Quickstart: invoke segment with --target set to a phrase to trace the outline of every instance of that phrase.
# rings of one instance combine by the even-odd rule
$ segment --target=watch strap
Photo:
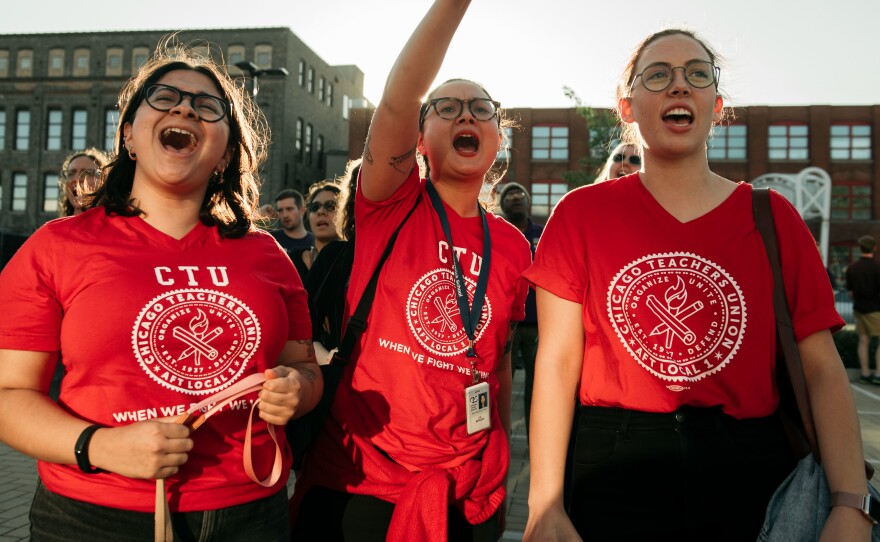
[[[831,506],[843,506],[859,509],[865,517],[876,525],[880,519],[880,501],[873,499],[870,494],[857,494],[845,492],[831,492]]]
[[[103,470],[92,466],[89,457],[89,443],[95,431],[105,426],[95,424],[89,426],[82,431],[75,445],[75,456],[79,469],[86,474],[94,474],[103,472]]]

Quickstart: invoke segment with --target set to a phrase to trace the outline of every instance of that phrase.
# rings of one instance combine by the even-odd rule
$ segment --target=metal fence
[[[852,305],[852,301],[847,291],[843,290],[835,290],[835,302],[836,308],[840,316],[845,320],[847,324],[855,324]]]

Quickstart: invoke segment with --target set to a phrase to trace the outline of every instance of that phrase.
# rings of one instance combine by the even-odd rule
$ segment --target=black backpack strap
[[[392,250],[399,233],[406,222],[418,206],[422,197],[420,192],[415,203],[392,234],[387,245],[378,262],[373,274],[362,295],[353,314],[347,323],[345,331],[338,350],[334,355],[331,364],[342,365],[349,363],[353,349],[360,336],[366,328],[367,320],[376,291],[380,273]]]

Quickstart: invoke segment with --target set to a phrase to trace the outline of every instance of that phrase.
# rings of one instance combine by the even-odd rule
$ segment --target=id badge
[[[489,386],[488,382],[480,382],[466,388],[465,393],[467,420],[467,429],[469,435],[490,428],[491,424]]]

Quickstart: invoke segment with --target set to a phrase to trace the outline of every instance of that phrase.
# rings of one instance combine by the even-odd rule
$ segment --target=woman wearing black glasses
[[[406,220],[382,269],[366,328],[336,392],[330,416],[307,459],[293,498],[302,501],[292,537],[305,540],[406,541],[497,541],[502,532],[510,421],[511,375],[509,344],[512,320],[523,319],[526,288],[520,276],[530,261],[529,243],[515,227],[485,211],[479,200],[481,192],[489,197],[493,166],[503,137],[499,106],[482,86],[467,80],[450,80],[429,92],[453,35],[470,3],[466,0],[436,0],[401,52],[389,76],[366,142],[355,206],[357,228],[355,258],[348,298],[350,308],[357,304],[394,230]],[[426,178],[420,178],[416,155],[424,158]],[[479,394],[486,393],[488,407],[480,409]]]
[[[261,119],[246,93],[212,62],[178,48],[162,48],[127,84],[121,93],[117,152],[90,207],[80,215],[48,223],[29,238],[0,276],[0,437],[5,443],[39,460],[40,483],[31,510],[31,540],[128,540],[148,538],[153,531],[157,484],[150,479],[166,479],[167,498],[174,533],[183,540],[288,540],[286,481],[292,457],[284,445],[275,456],[274,429],[313,407],[321,393],[322,380],[313,355],[305,293],[288,259],[271,236],[257,229],[252,222],[258,200],[257,170],[266,148]],[[193,405],[251,378],[265,379],[260,389],[213,416],[197,432],[172,421]],[[57,406],[46,397],[52,365],[60,354],[67,371]],[[270,471],[274,454],[278,476],[261,480]],[[247,432],[253,468],[245,464]]]
[[[596,183],[625,176],[635,172],[639,170],[641,166],[641,158],[635,145],[623,143],[619,143],[609,156],[593,183]]]
[[[329,180],[313,184],[307,194],[305,206],[309,223],[309,228],[314,237],[314,245],[301,249],[298,254],[292,254],[293,261],[305,285],[307,275],[321,252],[327,245],[339,239],[336,221],[337,212],[341,190],[334,181]]]
[[[775,326],[770,265],[753,215],[751,185],[727,180],[709,170],[706,141],[724,113],[716,54],[691,32],[672,29],[652,34],[637,47],[626,67],[618,89],[618,112],[625,126],[624,141],[641,147],[643,162],[640,172],[572,191],[556,206],[526,277],[536,285],[541,340],[537,356],[530,439],[531,475],[528,522],[524,540],[755,540],[759,535],[770,496],[792,468],[776,409],[779,402],[775,381]],[[793,206],[774,192],[771,205],[779,237],[785,289],[806,374],[823,462],[832,491],[866,494],[858,423],[848,382],[830,334],[843,325],[811,234]],[[830,540],[867,540],[870,524],[856,508],[834,507],[823,534]],[[573,413],[572,395],[579,399],[569,511],[563,508],[565,460]]]

